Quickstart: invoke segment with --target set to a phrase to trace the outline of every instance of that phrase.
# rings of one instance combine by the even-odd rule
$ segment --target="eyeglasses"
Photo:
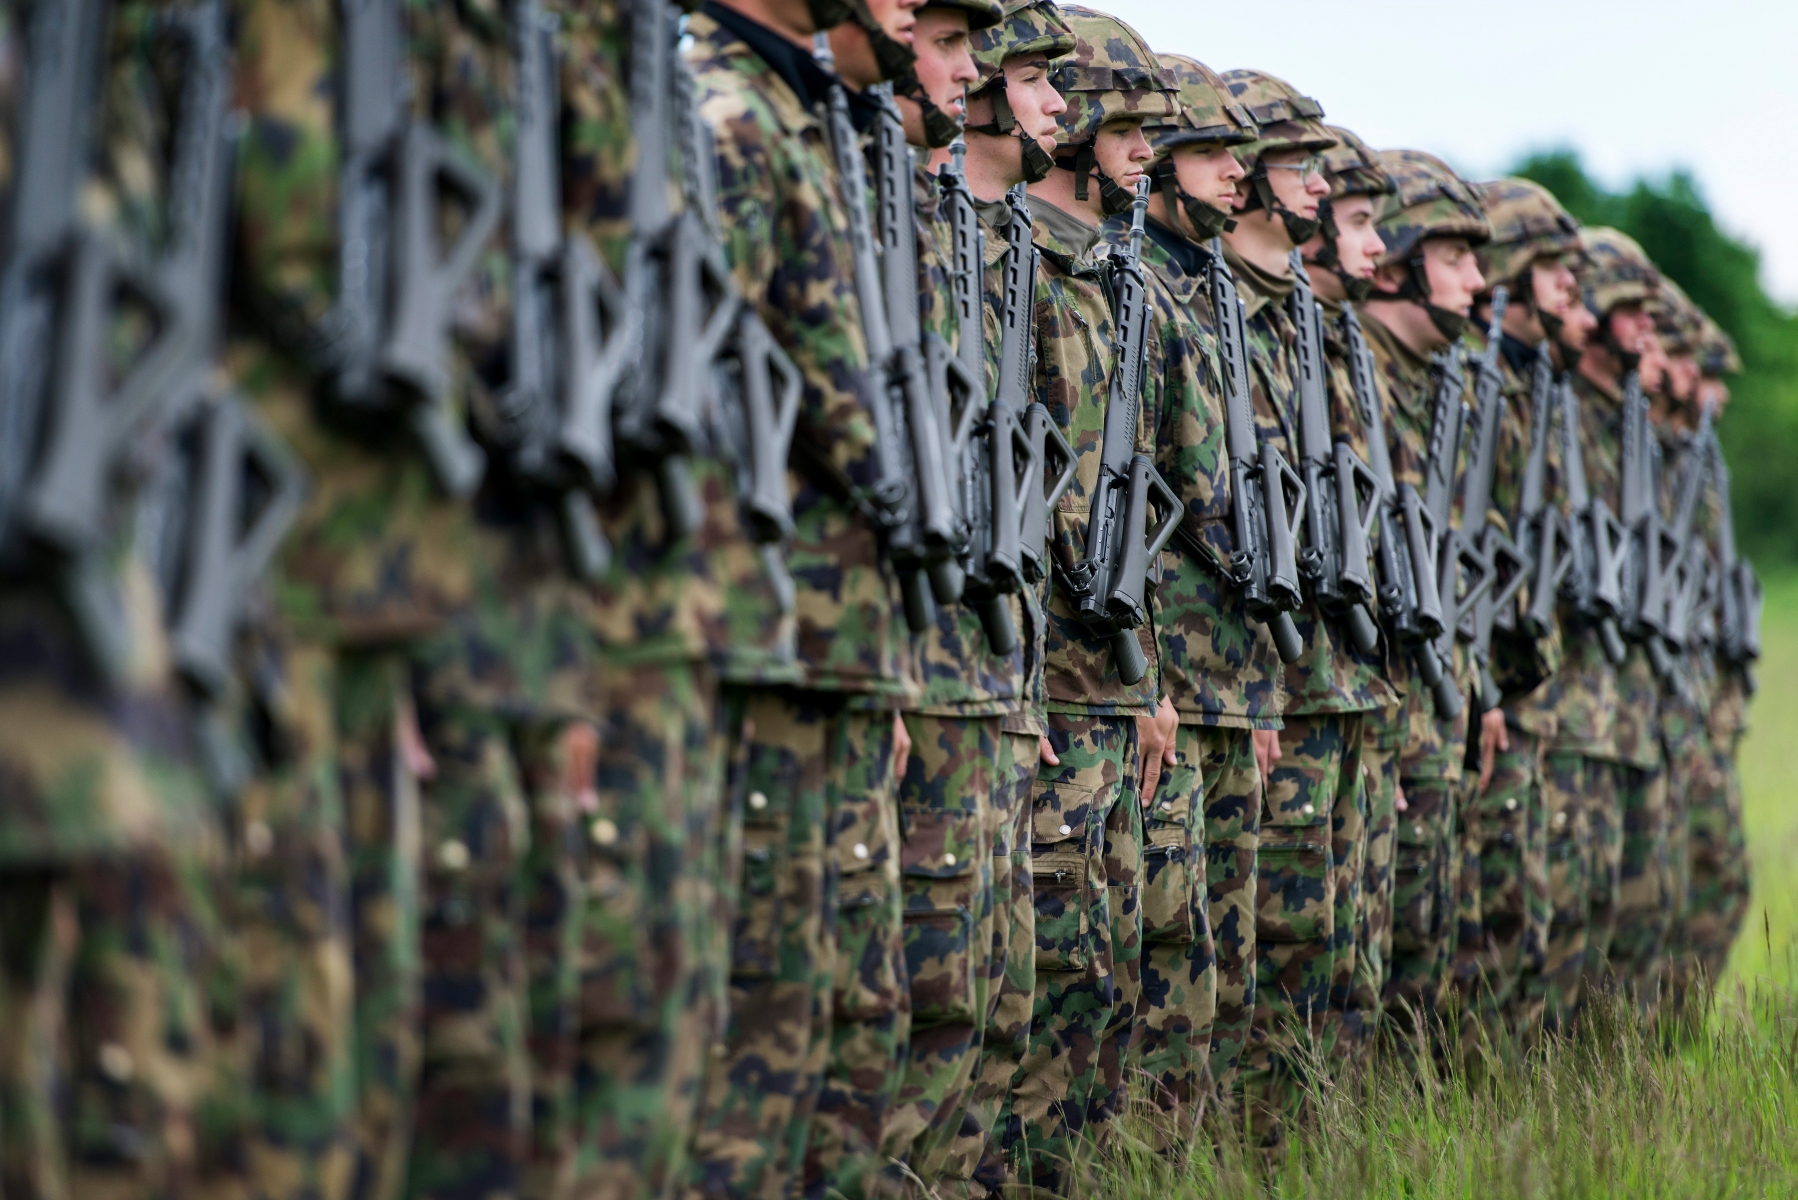
[[[1296,163],[1273,163],[1264,161],[1262,165],[1269,170],[1292,170],[1298,172],[1302,183],[1314,177],[1321,177],[1325,170],[1325,161],[1321,155],[1313,155]]]

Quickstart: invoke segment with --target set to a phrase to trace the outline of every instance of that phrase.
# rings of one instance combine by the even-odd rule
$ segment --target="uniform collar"
[[[1223,244],[1225,259],[1235,277],[1245,310],[1245,319],[1251,319],[1263,308],[1276,301],[1284,301],[1296,285],[1296,277],[1291,275],[1275,276],[1244,260],[1225,240]]]
[[[713,0],[708,0],[703,10],[689,21],[688,30],[698,43],[709,43],[714,53],[752,56],[760,61],[768,74],[785,86],[765,89],[785,130],[793,134],[814,124],[817,107],[828,104],[830,88],[841,82],[809,52],[773,30]],[[874,108],[871,101],[845,86],[853,123],[863,132],[871,124]]]
[[[1069,266],[1086,262],[1099,240],[1099,230],[1045,201],[1032,197],[1030,201],[1034,235],[1039,246],[1046,251],[1066,260]]]

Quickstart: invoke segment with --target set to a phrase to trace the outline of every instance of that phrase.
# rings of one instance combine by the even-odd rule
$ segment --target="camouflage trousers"
[[[1608,810],[1615,799],[1615,775],[1610,764],[1567,751],[1549,750],[1544,754],[1542,772],[1543,808],[1547,825],[1546,848],[1551,914],[1548,936],[1540,967],[1526,963],[1519,989],[1525,1016],[1539,1017],[1541,1030],[1567,1031],[1581,1000],[1585,963],[1591,939],[1590,926],[1594,875],[1600,867],[1591,830],[1594,812]],[[1538,1026],[1533,1022],[1520,1026],[1527,1041],[1533,1039]]]
[[[1114,950],[1119,926],[1112,904],[1135,899],[1127,891],[1113,892],[1109,873],[1115,858],[1112,825],[1141,828],[1135,795],[1138,741],[1133,717],[1050,713],[1047,737],[1061,762],[1040,764],[1031,801],[1031,866],[1036,948],[1034,993],[1028,1047],[1012,1082],[1011,1110],[1004,1137],[1006,1151],[1017,1158],[1023,1182],[1059,1194],[1069,1194],[1076,1142],[1115,1113],[1117,1083],[1106,1077],[1107,1066],[1118,1071],[1128,1046],[1113,1046],[1109,1061],[1101,1057],[1107,1033],[1117,1027],[1116,1011],[1123,1006]]]
[[[977,1063],[966,1105],[950,1126],[952,1135],[927,1148],[916,1172],[945,1195],[978,1195],[1001,1190],[1014,1179],[1000,1137],[1010,1118],[1013,1077],[1028,1050],[1036,975],[1035,911],[1031,872],[1031,800],[1038,769],[1040,745],[1038,734],[1001,732],[992,799],[992,905],[994,912],[985,1019]]]
[[[1366,792],[1362,771],[1363,713],[1287,716],[1280,740],[1282,755],[1268,780],[1261,818],[1257,868],[1256,994],[1250,1038],[1243,1059],[1243,1086],[1255,1128],[1266,1146],[1282,1144],[1286,1122],[1300,1118],[1314,1059],[1334,1055],[1338,1021],[1331,1013],[1332,997],[1345,998],[1353,969],[1355,896],[1365,858]],[[1337,864],[1339,855],[1353,867],[1353,878]],[[1338,887],[1347,880],[1351,895],[1339,896]]]
[[[933,1180],[926,1164],[931,1149],[953,1135],[966,1105],[982,1043],[992,985],[995,932],[994,788],[1000,761],[1001,717],[951,717],[906,714],[913,747],[899,788],[900,870],[904,907],[904,938],[911,1013],[909,1051],[900,1088],[881,1135],[883,1154],[929,1183]]]
[[[1392,730],[1385,720],[1370,713],[1363,740],[1363,764],[1367,793],[1367,843],[1362,874],[1360,900],[1355,916],[1357,928],[1357,950],[1343,1024],[1343,1035],[1360,1045],[1348,1047],[1349,1052],[1364,1057],[1378,1031],[1383,1009],[1382,1001],[1392,949],[1393,921],[1394,852],[1397,828],[1396,802],[1399,788],[1399,749],[1392,744]]]
[[[1714,982],[1722,972],[1749,905],[1750,867],[1742,819],[1740,785],[1731,744],[1719,745],[1706,737],[1685,807],[1688,881],[1678,943],[1684,955],[1679,979],[1686,988]]]
[[[749,688],[740,697],[743,743],[730,791],[741,798],[741,833],[726,847],[739,880],[730,947],[727,1022],[706,1066],[686,1194],[695,1197],[782,1197],[798,1187],[829,1072],[833,1072],[830,1147],[820,1140],[816,1153],[848,1145],[862,1154],[834,1154],[839,1170],[865,1172],[897,1080],[908,999],[905,990],[898,879],[898,836],[890,713],[847,711],[840,695],[782,688]],[[839,979],[856,984],[839,1014]]]
[[[1208,1088],[1211,1035],[1217,1000],[1217,958],[1210,925],[1204,761],[1206,729],[1182,723],[1174,736],[1175,763],[1163,766],[1160,782],[1143,811],[1144,852],[1140,892],[1142,919],[1141,988],[1126,1066],[1131,1084],[1143,1097],[1135,1107],[1146,1115],[1144,1135],[1156,1150],[1185,1152],[1209,1106]]]
[[[1385,1021],[1401,1039],[1410,1039],[1420,1021],[1436,1011],[1446,991],[1454,946],[1456,887],[1460,858],[1456,809],[1461,788],[1458,780],[1405,777],[1400,774],[1405,810],[1397,813],[1393,868],[1391,949],[1383,998]]]
[[[1241,1057],[1248,1040],[1255,1003],[1256,972],[1257,868],[1263,785],[1249,730],[1205,726],[1199,732],[1204,799],[1207,910],[1216,963],[1216,998],[1207,1067],[1220,1100],[1233,1092]]]
[[[1621,767],[1618,788],[1621,811],[1618,902],[1608,964],[1617,984],[1632,994],[1640,1011],[1651,1017],[1657,1009],[1664,984],[1663,971],[1667,944],[1675,916],[1675,898],[1669,851],[1671,811],[1667,772],[1661,767],[1649,769]]]
[[[620,1197],[665,1195],[682,1179],[710,1045],[721,1025],[726,956],[721,854],[726,820],[726,742],[739,706],[721,701],[710,669],[691,664],[606,667],[594,791],[568,809],[540,801],[535,822],[544,852],[531,860],[524,906],[534,1069],[539,1073],[531,1107],[537,1113],[534,1194]],[[573,864],[572,880],[559,860]]]
[[[1596,760],[1586,773],[1587,834],[1591,848],[1588,881],[1587,945],[1583,967],[1583,990],[1587,995],[1593,987],[1606,983],[1610,976],[1609,957],[1618,926],[1623,862],[1625,794],[1634,770],[1610,760]]]
[[[208,1133],[236,1116],[219,1080],[220,1057],[211,1026],[208,987],[217,945],[207,872],[168,849],[96,857],[64,867],[7,866],[0,874],[0,1194],[25,1200],[153,1200],[194,1195],[210,1154],[223,1150]]]
[[[1543,744],[1539,738],[1514,727],[1507,728],[1509,748],[1495,753],[1493,774],[1485,792],[1464,805],[1468,838],[1474,854],[1473,872],[1478,920],[1459,928],[1453,977],[1462,1010],[1464,1051],[1475,1052],[1483,1036],[1494,1042],[1506,1034],[1511,1016],[1518,1011],[1519,982],[1526,972],[1540,972],[1545,960],[1548,923],[1552,915],[1547,866],[1547,825],[1541,780]]]

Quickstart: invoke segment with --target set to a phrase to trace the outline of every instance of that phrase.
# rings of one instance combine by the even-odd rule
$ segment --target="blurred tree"
[[[1720,432],[1732,472],[1734,508],[1739,546],[1764,567],[1777,563],[1798,564],[1798,353],[1798,315],[1774,302],[1760,286],[1758,250],[1719,229],[1693,177],[1679,170],[1662,180],[1638,179],[1627,193],[1608,192],[1587,174],[1576,151],[1556,150],[1530,155],[1513,170],[1546,186],[1584,223],[1616,226],[1636,239],[1667,274],[1679,283],[1737,342],[1745,372],[1731,381],[1732,399]]]

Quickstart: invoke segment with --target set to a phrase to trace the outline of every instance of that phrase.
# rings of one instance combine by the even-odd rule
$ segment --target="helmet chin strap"
[[[1234,229],[1236,224],[1229,212],[1193,197],[1180,186],[1172,159],[1168,158],[1156,164],[1151,173],[1153,185],[1161,194],[1165,202],[1170,228],[1179,229],[1178,212],[1183,210],[1195,233],[1194,240],[1205,241]]]
[[[1431,292],[1420,241],[1417,248],[1407,260],[1407,275],[1399,290],[1399,296],[1423,308],[1437,331],[1452,343],[1460,341],[1469,329],[1470,321],[1466,315],[1435,305],[1431,300]]]
[[[1348,275],[1341,268],[1338,246],[1339,229],[1335,222],[1330,198],[1320,200],[1318,212],[1319,230],[1323,238],[1323,246],[1310,262],[1336,276],[1349,300],[1357,303],[1365,300],[1373,293],[1373,284],[1371,279]]]
[[[1302,245],[1317,234],[1322,223],[1319,217],[1304,217],[1285,206],[1273,192],[1265,165],[1258,161],[1254,170],[1247,179],[1251,186],[1250,196],[1242,211],[1246,212],[1262,209],[1280,217],[1294,246]]]
[[[907,67],[903,73],[893,79],[895,95],[913,101],[920,109],[926,148],[941,149],[951,144],[963,132],[963,122],[952,116],[934,103],[923,86],[914,67]]]
[[[1020,143],[1023,182],[1036,183],[1046,178],[1055,164],[1051,157],[1033,137],[1028,136],[1016,120],[1014,112],[1009,105],[1004,76],[1000,73],[989,86],[993,108],[993,120],[981,126],[967,125],[968,130],[992,136],[1015,136]]]
[[[1093,142],[1088,141],[1075,148],[1073,155],[1061,154],[1054,157],[1054,165],[1073,172],[1075,176],[1075,199],[1085,202],[1089,197],[1088,175],[1097,175],[1100,187],[1101,213],[1107,217],[1115,216],[1129,210],[1135,199],[1135,193],[1122,187],[1098,166]]]

